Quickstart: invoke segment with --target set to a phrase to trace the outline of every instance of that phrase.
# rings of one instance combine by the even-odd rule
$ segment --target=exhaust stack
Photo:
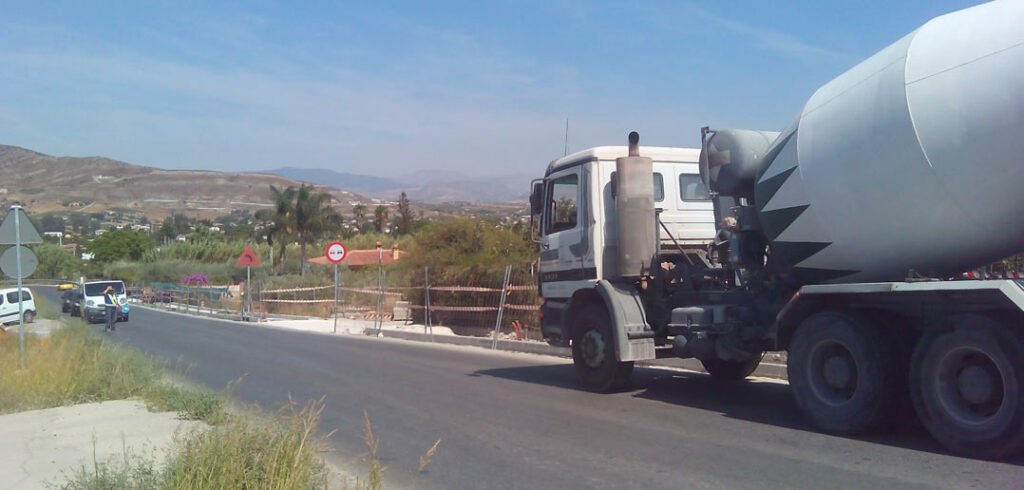
[[[629,156],[616,159],[617,188],[615,206],[617,216],[616,231],[618,240],[617,259],[618,269],[616,275],[623,279],[637,279],[648,274],[657,251],[655,220],[653,179],[653,163],[651,158],[639,156],[639,135],[636,131],[629,133]]]

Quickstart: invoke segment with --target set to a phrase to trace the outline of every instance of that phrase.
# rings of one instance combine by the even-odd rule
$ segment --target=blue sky
[[[644,145],[697,146],[699,126],[782,130],[816,88],[933,17],[978,3],[952,0],[915,0],[894,2],[600,2],[596,1],[336,2],[66,2],[4,2],[0,28],[0,142],[59,156],[103,156],[155,167],[244,171],[296,166],[386,176],[439,168],[471,175],[540,174],[548,161],[562,155],[565,118],[569,118],[569,145],[573,151],[596,145],[623,144],[627,131],[639,130]]]

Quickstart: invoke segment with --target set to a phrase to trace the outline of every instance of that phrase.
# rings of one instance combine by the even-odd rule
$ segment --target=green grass
[[[161,384],[148,389],[143,396],[148,409],[152,411],[176,411],[181,420],[201,420],[213,425],[221,424],[226,420],[225,397],[211,392],[200,389],[174,386],[167,384]]]

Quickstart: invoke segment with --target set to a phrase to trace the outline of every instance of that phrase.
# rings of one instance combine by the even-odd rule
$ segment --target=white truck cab
[[[539,279],[540,294],[544,299],[542,326],[545,337],[556,342],[568,339],[561,319],[569,300],[578,290],[593,289],[596,282],[614,274],[618,240],[616,229],[615,197],[616,191],[616,158],[628,156],[627,146],[602,146],[581,151],[550,162],[543,180],[534,181],[531,197],[532,213],[539,218],[538,239],[540,244]],[[653,175],[654,205],[659,211],[659,244],[663,254],[692,255],[695,260],[706,260],[705,250],[716,234],[713,205],[699,173],[699,149],[658,147],[644,147],[644,154],[653,160]]]

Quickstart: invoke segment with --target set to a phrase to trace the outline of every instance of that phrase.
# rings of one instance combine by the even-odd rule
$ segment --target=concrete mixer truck
[[[1024,2],[1002,0],[938,17],[818,89],[783,132],[701,129],[701,150],[671,152],[641,148],[634,132],[627,148],[585,151],[551,162],[543,179],[533,182],[530,201],[538,232],[542,330],[549,341],[569,345],[581,385],[593,391],[613,391],[627,384],[635,361],[672,357],[697,358],[713,377],[733,381],[751,375],[766,351],[788,351],[788,379],[797,404],[811,424],[830,433],[855,434],[887,429],[916,415],[933,437],[953,453],[997,459],[1024,449],[1024,280],[951,280],[962,272],[1024,251],[1024,28]],[[657,174],[670,175],[672,199],[657,199]]]

